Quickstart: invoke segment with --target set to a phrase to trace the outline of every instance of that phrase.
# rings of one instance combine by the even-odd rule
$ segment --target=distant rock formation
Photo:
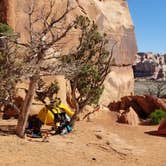
[[[166,54],[161,54],[145,53],[138,53],[137,55],[137,59],[134,65],[133,64],[134,76],[137,77],[152,77],[154,79],[166,79]]]
[[[137,52],[137,47],[135,38],[134,27],[130,14],[126,0],[70,0],[70,5],[75,8],[71,11],[66,20],[67,21],[71,22],[76,15],[82,15],[86,16],[91,20],[95,21],[98,26],[99,31],[107,33],[109,41],[108,49],[111,50],[114,43],[118,42],[114,50],[113,61],[112,65],[113,65],[111,73],[108,76],[104,84],[105,88],[100,100],[100,104],[107,105],[112,101],[120,99],[123,96],[129,95],[134,92],[134,77],[133,73],[132,66],[136,58],[135,56]],[[27,16],[25,13],[27,6],[31,1],[23,0],[2,0],[9,3],[6,9],[0,9],[7,14],[6,18],[6,22],[17,32],[21,33],[21,41],[28,41],[28,35],[26,30],[27,20]],[[68,51],[72,48],[77,45],[78,35],[73,34],[67,35],[67,41],[70,41],[62,47],[62,50]],[[65,9],[66,3],[67,0],[55,0],[55,5],[57,14],[63,13]],[[45,9],[48,5],[48,0],[37,0],[35,2],[39,9],[43,7],[43,5]],[[64,93],[68,89],[65,87],[63,87],[63,102],[66,97],[66,93]]]

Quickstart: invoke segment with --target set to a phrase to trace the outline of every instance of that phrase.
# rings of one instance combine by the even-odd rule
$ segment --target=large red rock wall
[[[69,15],[67,20],[70,21],[77,15],[82,14],[88,16],[92,20],[96,22],[101,32],[106,32],[109,37],[109,44],[108,49],[112,50],[111,49],[114,42],[118,42],[114,50],[113,63],[112,71],[109,75],[105,82],[105,87],[104,92],[101,98],[100,103],[106,105],[112,100],[117,100],[123,96],[133,93],[134,89],[134,80],[132,68],[132,64],[134,63],[137,49],[134,31],[134,27],[132,21],[129,11],[127,3],[125,0],[70,0],[71,5],[76,7]],[[27,8],[27,4],[31,2],[30,0],[5,0],[9,2],[7,19],[9,24],[13,27],[14,30],[21,33],[21,37],[23,41],[28,40],[28,35],[25,29],[27,22],[27,17],[24,12]],[[66,0],[56,0],[56,10],[58,14],[64,12],[66,4]],[[68,38],[69,44],[64,48],[69,49],[75,45],[76,41],[71,34]],[[34,2],[36,2],[39,8],[43,5],[47,6],[48,0],[38,0]]]

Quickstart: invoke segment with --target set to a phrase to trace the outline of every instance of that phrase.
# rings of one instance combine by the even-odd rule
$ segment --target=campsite
[[[10,126],[11,130],[13,125],[15,124],[15,120],[1,121],[0,126],[1,129],[0,134],[1,159],[0,162],[1,165],[23,165],[27,166],[36,165],[36,163],[40,163],[41,166],[50,165],[55,165],[57,162],[59,166],[67,165],[70,166],[74,165],[83,166],[97,165],[98,166],[110,165],[122,166],[120,165],[126,166],[130,164],[132,166],[140,165],[145,166],[149,165],[154,166],[156,165],[165,166],[166,158],[165,160],[166,137],[159,136],[153,135],[156,130],[158,126],[132,126],[121,124],[116,122],[116,116],[111,112],[107,110],[100,111],[102,112],[95,113],[91,118],[91,122],[83,121],[78,122],[74,131],[66,135],[60,136],[50,136],[48,139],[49,142],[42,142],[41,138],[39,139],[31,139],[27,137],[23,140],[12,134],[9,131],[4,133],[2,130],[6,130],[3,126]]]
[[[143,0],[135,1],[129,0],[7,0],[0,0],[0,166],[91,166],[166,166],[166,52],[164,43],[166,43],[164,36],[166,24],[163,20],[166,2],[164,1],[150,3]]]

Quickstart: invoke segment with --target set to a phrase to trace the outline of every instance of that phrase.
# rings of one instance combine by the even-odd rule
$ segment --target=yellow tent
[[[71,110],[65,105],[64,104],[60,104],[59,106],[53,109],[51,110],[53,111],[48,110],[46,107],[42,108],[38,114],[38,117],[44,124],[52,126],[55,125],[54,122],[54,116],[53,112],[56,114],[63,112],[63,111],[66,112],[67,115],[71,118],[73,116],[74,112]]]

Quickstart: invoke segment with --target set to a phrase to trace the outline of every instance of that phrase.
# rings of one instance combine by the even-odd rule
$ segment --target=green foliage
[[[108,35],[99,33],[98,30],[97,25],[93,22],[91,23],[89,19],[86,17],[82,16],[78,16],[76,19],[75,24],[75,28],[77,28],[82,31],[79,40],[79,44],[77,47],[76,51],[75,51],[68,55],[64,56],[63,56],[62,60],[66,63],[67,63],[71,66],[76,66],[76,68],[75,72],[72,77],[69,77],[69,78],[71,82],[72,92],[74,100],[78,103],[80,111],[81,111],[83,107],[87,104],[97,104],[101,95],[103,91],[103,83],[107,75],[110,71],[110,66],[112,59],[112,55],[110,55],[110,52],[106,50],[106,46],[108,43],[107,36]],[[72,64],[75,63],[75,65]]]
[[[11,34],[13,31],[10,27],[10,26],[6,24],[0,23],[0,33],[1,33],[5,35]]]
[[[16,89],[16,85],[20,79],[22,75],[22,58],[18,56],[18,49],[14,43],[10,41],[10,37],[8,35],[8,37],[4,35],[5,39],[5,49],[0,51],[0,89],[0,102],[4,102],[2,101],[7,100],[13,101],[12,100],[15,96]]]
[[[158,109],[156,110],[150,114],[150,119],[151,119],[153,124],[159,124],[165,117],[166,119],[166,112],[160,109]]]
[[[103,86],[101,86],[97,85],[98,81],[100,81],[100,75],[99,68],[96,67],[98,66],[92,65],[91,67],[91,63],[87,63],[86,65],[83,65],[79,72],[77,76],[77,82],[78,80],[77,89],[83,101],[83,98],[87,98],[87,96],[89,101],[85,104],[93,104],[91,103],[97,104],[101,94],[102,94],[103,88]]]

